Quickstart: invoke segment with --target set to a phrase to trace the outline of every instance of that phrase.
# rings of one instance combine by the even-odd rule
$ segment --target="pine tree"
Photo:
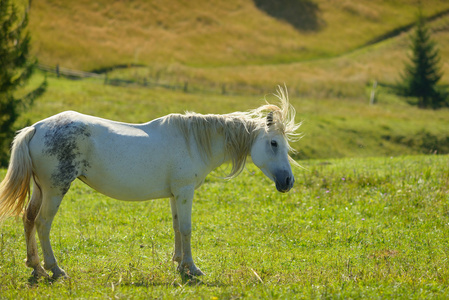
[[[19,18],[16,7],[8,0],[0,0],[0,166],[6,166],[8,161],[10,144],[13,138],[16,128],[16,121],[21,113],[32,104],[34,100],[44,92],[46,88],[46,80],[40,86],[21,98],[17,98],[15,93],[19,88],[23,87],[31,76],[37,64],[37,60],[29,58],[30,37],[26,30],[28,19],[26,11],[23,18]]]
[[[410,38],[411,41],[410,46],[412,53],[410,57],[410,63],[405,65],[405,72],[402,76],[403,81],[402,86],[403,93],[407,96],[416,97],[418,100],[418,107],[422,108],[426,108],[430,107],[435,109],[445,105],[445,99],[443,91],[436,85],[443,75],[439,66],[440,61],[439,52],[436,46],[436,42],[431,39],[430,32],[425,23],[425,19],[420,9],[417,20],[416,28],[413,34]]]

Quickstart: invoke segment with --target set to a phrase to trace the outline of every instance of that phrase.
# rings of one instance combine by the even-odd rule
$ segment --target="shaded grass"
[[[21,262],[25,254],[21,222],[9,219],[2,225],[1,265],[0,291],[3,297],[38,298],[60,296],[76,298],[100,297],[223,298],[361,298],[444,298],[448,296],[448,271],[449,173],[447,156],[416,156],[412,157],[352,159],[301,162],[307,170],[295,170],[296,184],[290,194],[279,194],[261,172],[251,165],[243,175],[231,181],[222,181],[215,177],[221,175],[221,171],[215,172],[195,194],[193,220],[193,250],[196,263],[207,275],[196,282],[183,282],[170,261],[172,248],[171,220],[168,200],[160,200],[138,203],[127,203],[113,200],[94,192],[80,182],[76,182],[64,200],[54,223],[51,237],[56,254],[61,264],[71,276],[70,280],[49,283],[42,280],[33,285],[28,284],[29,272]]]

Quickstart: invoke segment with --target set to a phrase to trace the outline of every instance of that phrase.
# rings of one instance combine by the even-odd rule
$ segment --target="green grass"
[[[239,177],[231,181],[220,180],[221,170],[211,175],[197,193],[194,202],[193,252],[196,263],[207,275],[197,282],[183,282],[171,260],[173,237],[168,200],[128,203],[109,199],[77,181],[64,200],[54,222],[51,237],[56,256],[72,279],[53,282],[30,280],[30,271],[24,265],[25,249],[21,220],[9,219],[0,226],[0,298],[193,298],[216,299],[253,298],[448,298],[449,156],[400,156],[417,154],[449,153],[448,110],[424,111],[410,106],[380,86],[376,106],[367,106],[372,80],[391,84],[395,82],[406,58],[407,41],[405,35],[353,51],[368,41],[413,20],[416,8],[407,1],[313,1],[321,8],[318,16],[325,26],[314,32],[304,32],[257,9],[252,1],[233,1],[193,2],[167,1],[162,5],[137,1],[104,4],[100,1],[33,1],[30,18],[34,50],[41,62],[88,70],[120,64],[141,63],[146,66],[110,72],[109,77],[158,79],[163,83],[188,83],[214,92],[185,92],[154,88],[108,86],[96,79],[74,81],[48,76],[49,89],[20,120],[21,125],[31,124],[44,118],[68,109],[125,122],[144,122],[166,114],[188,110],[203,113],[223,113],[251,109],[274,99],[271,95],[277,84],[287,83],[305,137],[293,146],[300,152],[295,158],[355,157],[343,159],[299,161],[307,169],[295,171],[297,185],[289,194],[278,194],[271,183],[252,165]],[[448,56],[448,16],[432,22],[431,27],[440,46],[443,59]],[[448,8],[446,1],[426,1],[425,13],[429,15]],[[31,86],[38,84],[44,76],[39,73],[32,79]],[[443,84],[448,82],[447,65],[443,64]],[[224,83],[230,95],[219,95]],[[7,172],[0,169],[0,179]]]
[[[51,236],[54,250],[60,263],[71,276],[69,280],[29,282],[30,272],[24,265],[25,250],[21,220],[9,219],[3,223],[0,250],[0,293],[3,298],[143,298],[184,299],[188,298],[219,299],[252,298],[403,298],[412,299],[449,297],[448,248],[449,229],[449,156],[410,156],[405,157],[353,159],[301,162],[306,169],[295,171],[296,185],[289,194],[278,194],[271,183],[252,164],[239,178],[229,181],[219,180],[220,171],[213,173],[195,195],[193,219],[193,252],[196,263],[207,275],[196,282],[183,282],[170,260],[173,241],[169,204],[167,200],[133,203],[115,201],[95,192],[80,182],[76,182],[64,200],[55,219]]]

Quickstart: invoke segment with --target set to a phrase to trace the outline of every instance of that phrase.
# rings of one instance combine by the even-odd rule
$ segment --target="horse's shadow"
[[[183,285],[193,286],[204,285],[202,286],[218,287],[226,285],[220,282],[212,282],[214,283],[203,281],[201,278],[201,277],[186,275],[188,274],[181,274],[181,281]]]
[[[33,275],[31,275],[28,279],[28,286],[31,287],[38,287],[40,283],[41,284],[50,285],[57,281],[58,280],[51,277],[39,277],[39,278]]]
[[[196,286],[219,287],[226,286],[226,284],[219,282],[208,282],[201,279],[200,277],[187,275],[180,275],[181,281],[176,280],[176,279],[171,282],[151,281],[153,282],[135,282],[131,284],[129,283],[121,283],[121,285],[129,286],[142,287],[146,288],[150,286],[169,286],[177,288],[182,288],[186,286],[194,287]]]
[[[180,282],[177,278],[171,282],[151,281],[138,282],[128,283],[126,282],[120,283],[120,285],[140,287],[159,286],[170,286],[175,287],[194,286],[198,286],[217,287],[226,286],[226,284],[221,282],[209,282],[205,281],[199,276],[194,276],[187,274],[183,273],[179,274]],[[29,288],[37,288],[40,284],[47,285],[51,285],[56,282],[65,281],[69,281],[69,285],[70,283],[71,277],[65,278],[55,279],[51,277],[46,277],[42,276],[38,277],[31,275],[27,280]]]

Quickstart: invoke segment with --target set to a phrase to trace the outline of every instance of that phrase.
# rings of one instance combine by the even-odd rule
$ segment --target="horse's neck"
[[[245,164],[246,158],[250,153],[253,141],[259,132],[252,126],[247,127],[243,126],[233,127],[233,131],[226,133],[228,134],[227,141],[226,138],[225,130],[211,137],[211,149],[210,162],[215,168],[224,163],[232,161],[238,165]]]
[[[224,134],[217,134],[212,137],[211,142],[211,151],[209,159],[211,165],[213,169],[231,160],[231,157],[229,153],[228,154],[226,150],[225,139]]]

